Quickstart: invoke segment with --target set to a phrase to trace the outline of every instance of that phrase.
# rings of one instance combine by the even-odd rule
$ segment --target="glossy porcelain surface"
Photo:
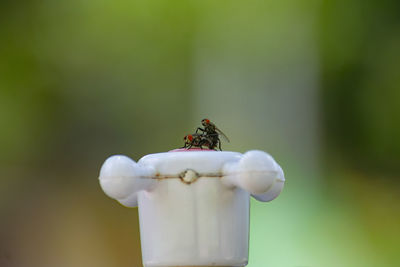
[[[147,155],[136,163],[125,156],[113,156],[106,160],[100,172],[100,183],[105,193],[125,205],[131,207],[139,205],[139,213],[143,262],[146,267],[187,266],[246,266],[248,259],[249,217],[249,198],[251,194],[260,201],[269,201],[278,196],[283,187],[284,179],[282,169],[267,153],[260,151],[250,151],[244,154],[233,152],[186,150]]]

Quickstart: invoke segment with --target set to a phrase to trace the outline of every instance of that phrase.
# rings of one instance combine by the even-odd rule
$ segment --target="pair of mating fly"
[[[195,133],[184,136],[184,144],[183,148],[189,149],[193,147],[198,147],[202,149],[204,145],[206,148],[214,150],[218,147],[222,152],[221,145],[221,141],[218,136],[220,135],[228,142],[230,142],[227,136],[220,130],[208,119],[203,119],[201,122],[204,128],[197,128]],[[201,131],[201,133],[198,132]]]

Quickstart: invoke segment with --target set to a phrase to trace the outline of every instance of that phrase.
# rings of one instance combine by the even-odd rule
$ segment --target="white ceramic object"
[[[210,151],[193,149],[194,150],[180,150],[148,155],[140,159],[137,163],[125,156],[119,155],[108,158],[102,166],[99,177],[101,186],[105,193],[127,207],[139,206],[139,215],[143,263],[145,267],[196,266],[246,266],[248,261],[249,217],[249,203],[250,195],[261,201],[269,201],[278,196],[282,189],[285,181],[282,169],[269,154],[261,151],[250,151],[244,154],[233,152]]]

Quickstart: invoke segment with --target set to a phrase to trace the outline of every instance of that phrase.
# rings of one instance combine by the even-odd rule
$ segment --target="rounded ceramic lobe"
[[[281,168],[270,155],[262,151],[254,150],[245,153],[238,162],[228,162],[224,168],[224,175],[223,182],[229,186],[235,186],[245,190],[258,200],[263,201],[269,201],[277,197],[283,188],[284,180],[284,175]]]
[[[102,189],[109,197],[116,199],[126,206],[137,206],[137,193],[142,190],[148,190],[154,185],[156,181],[148,178],[155,176],[155,170],[150,166],[141,166],[128,157],[121,155],[115,155],[117,156],[112,156],[107,159],[102,166],[99,178]]]

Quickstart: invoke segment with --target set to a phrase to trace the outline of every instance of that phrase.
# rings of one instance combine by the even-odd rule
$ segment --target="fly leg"
[[[204,145],[205,146],[206,146],[205,142],[207,141],[203,138],[205,137],[201,137],[201,140],[199,142],[199,146],[202,150]]]
[[[199,130],[203,132],[203,134],[206,130],[202,128],[198,127],[195,132],[197,134]]]
[[[180,148],[186,148],[187,147],[187,143],[185,142],[183,147]]]

